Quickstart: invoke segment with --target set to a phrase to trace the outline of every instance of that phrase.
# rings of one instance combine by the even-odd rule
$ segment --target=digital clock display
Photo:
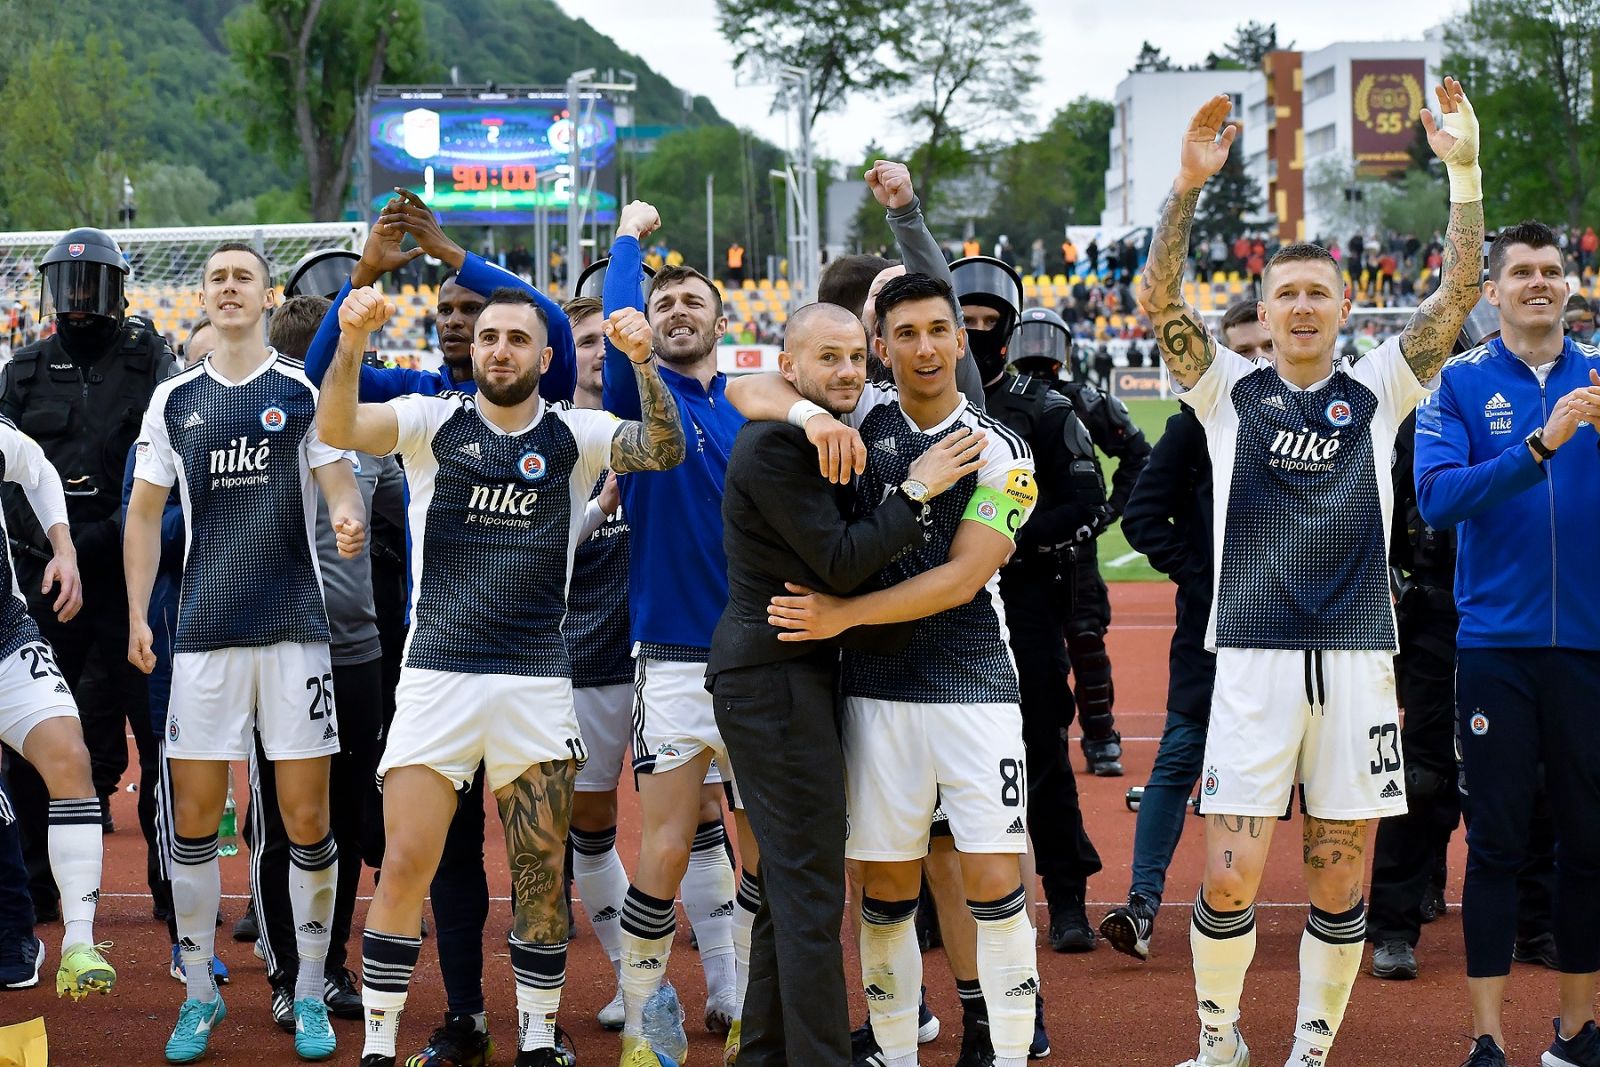
[[[539,207],[564,219],[573,185],[568,176],[568,154],[574,127],[564,92],[549,90],[513,90],[475,96],[445,96],[437,92],[386,87],[369,102],[369,210],[376,215],[397,185],[419,193],[445,223],[532,224]],[[602,224],[616,221],[615,162],[617,139],[611,103],[601,100],[577,133],[586,148],[592,147],[600,168],[587,217]]]

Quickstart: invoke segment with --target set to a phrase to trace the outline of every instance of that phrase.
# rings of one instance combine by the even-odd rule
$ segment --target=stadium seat
[[[1050,279],[1052,285],[1058,289],[1064,289],[1069,287],[1068,281],[1065,275],[1057,274]],[[1078,279],[1075,275],[1072,283],[1076,283]]]
[[[756,289],[756,281],[750,278],[745,278],[740,287],[740,288],[746,291],[752,291]]]

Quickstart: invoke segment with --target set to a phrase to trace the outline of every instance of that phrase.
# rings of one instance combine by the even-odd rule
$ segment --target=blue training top
[[[1544,425],[1559,399],[1589,382],[1590,370],[1600,370],[1600,349],[1567,339],[1545,382],[1499,339],[1453,358],[1441,371],[1439,389],[1418,407],[1415,464],[1419,511],[1434,529],[1456,525],[1459,545],[1454,589],[1460,618],[1458,645],[1469,648],[1553,647],[1600,651],[1600,602],[1588,594],[1595,529],[1600,526],[1600,454],[1593,431],[1584,425],[1549,459],[1537,464],[1524,440]]]
[[[624,512],[632,528],[629,586],[632,640],[641,644],[641,654],[662,659],[704,661],[728,596],[727,563],[723,547],[722,501],[728,458],[744,418],[725,397],[726,376],[718,372],[706,390],[699,381],[660,364],[660,375],[677,401],[688,445],[685,461],[668,471],[630,473],[618,477]],[[642,253],[636,237],[618,236],[612,246],[604,290],[604,310],[607,315],[623,306],[641,309]],[[624,420],[637,420],[642,416],[634,371],[626,355],[607,342],[603,381],[603,407]]]
[[[461,286],[488,298],[496,288],[512,286],[530,294],[542,308],[548,321],[548,342],[553,352],[550,366],[541,379],[538,392],[547,401],[571,401],[576,383],[576,358],[570,323],[558,303],[519,277],[469,252],[454,280]],[[453,390],[475,394],[477,385],[470,375],[460,381],[453,380],[448,364],[437,370],[422,371],[403,368],[376,368],[363,364],[360,369],[359,400],[375,404],[409,394],[435,395]],[[339,333],[338,311],[352,287],[348,281],[330,306],[305,356],[305,371],[313,383],[319,386],[335,355]]]

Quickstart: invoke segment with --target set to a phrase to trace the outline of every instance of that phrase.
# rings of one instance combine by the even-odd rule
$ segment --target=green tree
[[[1207,182],[1197,209],[1193,230],[1196,244],[1217,235],[1230,242],[1254,222],[1262,211],[1263,199],[1259,185],[1246,172],[1241,152],[1235,151],[1230,153],[1221,170]]]
[[[221,195],[221,188],[207,173],[196,165],[151,162],[143,165],[133,176],[138,208],[137,223],[141,226],[158,227],[210,225],[213,209]]]
[[[1059,110],[1039,137],[1019,142],[1000,153],[996,176],[1001,187],[993,208],[981,227],[983,231],[1028,237],[1060,235],[1063,225],[1098,223],[1105,199],[1105,172],[1109,163],[1109,138],[1115,116],[1112,103],[1082,95]]]
[[[1268,53],[1279,49],[1276,23],[1260,23],[1252,19],[1236,27],[1233,40],[1223,47],[1225,56],[1247,69],[1258,69]],[[1284,48],[1293,48],[1293,42],[1289,42]]]
[[[416,81],[429,69],[422,33],[422,0],[256,0],[227,19],[226,36],[242,84],[226,98],[244,123],[251,144],[271,149],[282,159],[299,158],[307,178],[314,220],[337,220],[342,214],[352,161],[367,136],[359,121],[359,103],[373,86],[385,81]]]
[[[1595,109],[1600,92],[1600,0],[1477,0],[1447,24],[1444,70],[1459,71],[1485,131],[1482,152],[1486,216],[1490,228],[1524,218],[1559,214],[1560,220],[1577,227],[1595,208],[1600,179],[1600,121]]]
[[[1161,72],[1179,69],[1165,54],[1161,49],[1147,40],[1142,43],[1140,52],[1128,73],[1155,72]]]
[[[9,117],[0,127],[0,181],[7,225],[24,229],[53,229],[87,225],[114,226],[123,197],[123,184],[143,150],[136,131],[136,115],[145,103],[144,84],[131,75],[120,43],[104,35],[92,32],[79,39],[60,38],[34,44],[11,68],[0,93],[0,113]]]
[[[935,203],[939,178],[968,164],[979,142],[978,131],[992,136],[999,128],[1027,121],[1026,96],[1038,82],[1033,6],[1026,0],[910,0],[903,15],[910,32],[900,48],[899,63],[911,73],[915,101],[900,114],[921,139],[911,161],[918,191],[925,205]]]
[[[1442,233],[1446,228],[1449,213],[1448,186],[1443,178],[1423,170],[1411,169],[1395,180],[1385,183],[1379,206],[1379,216],[1384,228],[1400,233],[1411,234],[1425,242],[1435,233]]]
[[[808,70],[811,79],[810,114],[812,121],[825,112],[835,111],[853,95],[891,93],[907,84],[911,76],[895,64],[896,50],[904,44],[909,30],[899,8],[870,0],[717,0],[719,31],[736,50],[735,65],[743,70],[793,66]]]

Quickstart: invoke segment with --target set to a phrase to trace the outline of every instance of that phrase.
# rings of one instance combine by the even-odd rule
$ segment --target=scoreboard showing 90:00
[[[575,132],[587,159],[599,164],[593,198],[585,218],[603,224],[615,222],[618,208],[615,184],[617,134],[611,102],[601,99],[576,131],[565,92],[557,89],[511,89],[480,93],[387,87],[377,91],[369,102],[368,215],[376,215],[397,186],[417,192],[446,225],[461,223],[531,225],[540,206],[554,216],[565,216],[571,190],[568,155]]]

